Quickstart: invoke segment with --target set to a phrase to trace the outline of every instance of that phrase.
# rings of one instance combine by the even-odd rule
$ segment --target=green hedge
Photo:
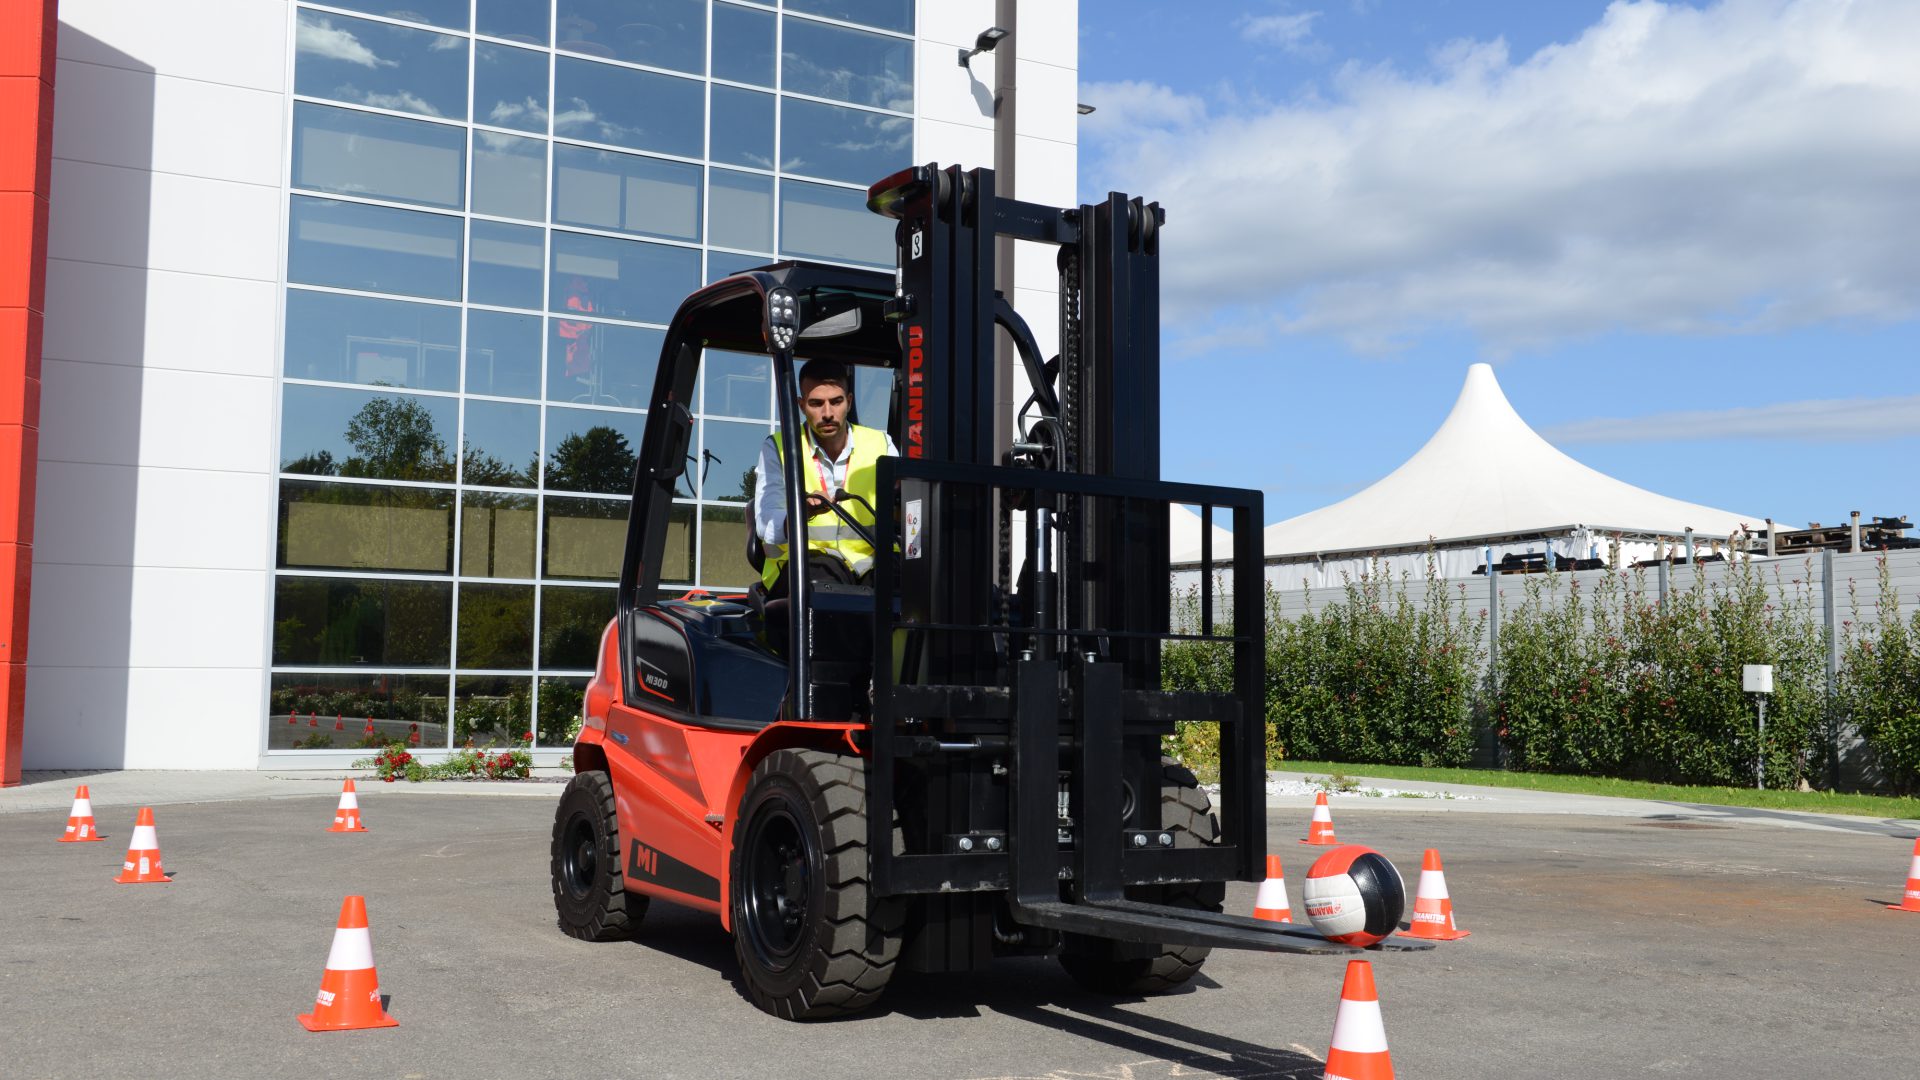
[[[1872,623],[1863,622],[1857,596],[1852,601],[1852,618],[1843,625],[1842,662],[1836,703],[1839,713],[1851,719],[1874,752],[1875,759],[1888,786],[1901,793],[1920,791],[1920,610],[1903,622],[1885,556],[1879,562],[1879,587]]]

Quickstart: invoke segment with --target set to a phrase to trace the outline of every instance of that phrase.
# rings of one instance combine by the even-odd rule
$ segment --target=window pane
[[[911,165],[913,121],[908,118],[789,98],[782,100],[782,171],[867,185]]]
[[[703,422],[704,441],[701,454],[702,498],[715,501],[748,502],[754,490],[754,476],[760,451],[770,428],[763,424],[737,423],[714,419]]]
[[[771,257],[766,255],[738,254],[711,250],[708,255],[708,283],[720,280],[733,274],[765,265],[772,261]]]
[[[468,6],[465,0],[403,0],[399,4],[388,0],[328,0],[329,6],[355,10],[384,17],[428,24],[463,31],[468,27]]]
[[[471,309],[468,313],[466,391],[470,394],[531,398],[539,397],[541,318],[534,316]]]
[[[626,501],[548,496],[544,502],[544,576],[550,578],[575,578],[617,581],[623,555],[629,505]]]
[[[773,204],[773,178],[712,168],[709,172],[709,243],[716,245],[764,252],[772,250]]]
[[[563,57],[556,59],[554,132],[563,137],[691,157],[701,157],[705,127],[704,82]]]
[[[378,198],[456,209],[463,205],[465,140],[462,128],[300,102],[295,104],[292,158],[293,187]]]
[[[462,583],[459,587],[458,635],[456,640],[457,666],[464,668],[528,668],[532,667],[533,609],[534,586],[524,585]]]
[[[552,271],[549,300],[551,310],[558,312],[574,311],[663,324],[669,321],[681,301],[699,286],[700,252],[696,249],[555,230],[552,234]],[[868,215],[881,225],[890,224],[878,215]],[[887,235],[891,257],[891,229],[884,229]]]
[[[605,628],[616,612],[617,596],[616,590],[604,588],[545,586],[541,590],[540,667],[545,668],[591,670],[596,666],[596,651]]]
[[[537,406],[469,399],[466,404],[462,474],[462,484],[501,487],[534,487],[537,483],[540,411]]]
[[[646,408],[651,396],[657,363],[664,335],[663,331],[578,320],[550,319],[547,395],[550,401],[638,409]]]
[[[713,24],[712,77],[771,87],[775,85],[775,26],[773,13],[721,3],[713,7]]]
[[[905,33],[914,32],[914,0],[786,0],[787,9]]]
[[[531,717],[531,677],[499,676],[459,676],[455,678],[454,723],[454,743],[455,748],[507,749],[520,745],[521,737],[529,732]]]
[[[367,748],[401,740],[413,746],[437,747],[446,745],[447,676],[397,673],[332,674],[281,672],[272,675],[268,722],[269,750]],[[376,731],[372,737],[364,734],[369,720]]]
[[[346,569],[448,573],[452,565],[451,491],[403,487],[282,480],[279,486],[279,528],[277,565],[282,568]]]
[[[912,41],[802,19],[784,18],[782,88],[799,93],[899,111],[913,110],[913,78]]]
[[[546,45],[549,36],[550,0],[476,0],[475,30],[480,33],[533,45]]]
[[[706,46],[705,0],[558,0],[558,48],[591,56],[614,59],[700,74],[704,73],[704,58]]]
[[[867,211],[864,190],[832,187],[789,180],[781,181],[780,251],[783,255],[891,266],[895,260],[893,221]]]
[[[299,12],[296,43],[295,89],[298,94],[435,117],[464,120],[467,116],[467,39],[303,9]]]
[[[457,354],[459,308],[292,289],[287,292],[284,374],[288,377],[450,391],[458,389],[458,373],[451,359]]]
[[[547,448],[545,485],[548,489],[606,494],[627,494],[631,491],[633,470],[645,421],[644,414],[581,409],[549,408],[547,420]]]
[[[460,290],[461,219],[457,217],[297,196],[292,199],[288,256],[288,280],[304,283],[457,300]]]
[[[476,42],[474,73],[474,121],[546,135],[548,120],[548,53]]]
[[[449,449],[455,434],[455,399],[287,384],[283,388],[281,471],[326,476],[452,482],[454,469]]]
[[[863,365],[852,365],[855,383],[855,407],[852,419],[863,425],[885,431],[890,429],[894,372],[890,369]]]
[[[543,677],[539,681],[537,740],[538,746],[567,747],[572,745],[576,727],[582,715],[587,678]]]
[[[553,222],[689,241],[699,240],[701,166],[691,164],[561,144],[555,148]]]
[[[464,492],[461,499],[461,533],[460,574],[470,577],[534,578],[536,504],[535,497],[488,492]]]
[[[544,257],[542,229],[475,219],[471,224],[472,232],[468,288],[470,302],[539,309]]]
[[[659,577],[662,594],[675,595],[681,590],[670,587],[691,585],[694,577],[693,523],[695,506],[675,503],[670,506]]]
[[[543,222],[546,197],[546,145],[544,141],[485,131],[475,131],[472,203],[474,212]]]
[[[740,165],[769,170],[773,168],[774,146],[775,104],[773,95],[737,88],[718,85],[713,87],[710,156],[714,162]]]
[[[762,420],[771,419],[771,360],[766,356],[708,350],[703,357],[703,397],[701,409],[704,414]]]
[[[328,666],[376,665],[448,667],[451,641],[451,582],[281,576],[275,579],[274,663]]]
[[[761,578],[746,560],[747,527],[744,508],[703,506],[701,510],[701,568],[702,584],[710,588],[745,588]]]

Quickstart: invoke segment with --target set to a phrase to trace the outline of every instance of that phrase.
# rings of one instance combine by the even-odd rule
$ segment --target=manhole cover
[[[1730,828],[1729,826],[1702,823],[1698,822],[1665,820],[1637,821],[1639,826],[1671,829],[1690,830],[1722,830]]]

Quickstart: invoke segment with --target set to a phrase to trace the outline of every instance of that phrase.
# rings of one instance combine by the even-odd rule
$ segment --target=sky
[[[1080,198],[1120,190],[1162,203],[1163,477],[1263,489],[1268,523],[1326,506],[1368,486],[1414,454],[1445,418],[1472,362],[1488,361],[1517,412],[1560,449],[1600,471],[1658,493],[1793,527],[1863,515],[1920,515],[1920,6],[1916,0],[1729,0],[1686,2],[1555,0],[1080,0],[1080,100],[1097,108],[1080,122]]]

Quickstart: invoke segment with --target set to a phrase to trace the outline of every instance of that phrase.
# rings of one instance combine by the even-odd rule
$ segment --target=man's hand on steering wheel
[[[834,511],[831,502],[822,495],[808,491],[805,495],[805,504],[807,508],[807,517],[812,518]]]

